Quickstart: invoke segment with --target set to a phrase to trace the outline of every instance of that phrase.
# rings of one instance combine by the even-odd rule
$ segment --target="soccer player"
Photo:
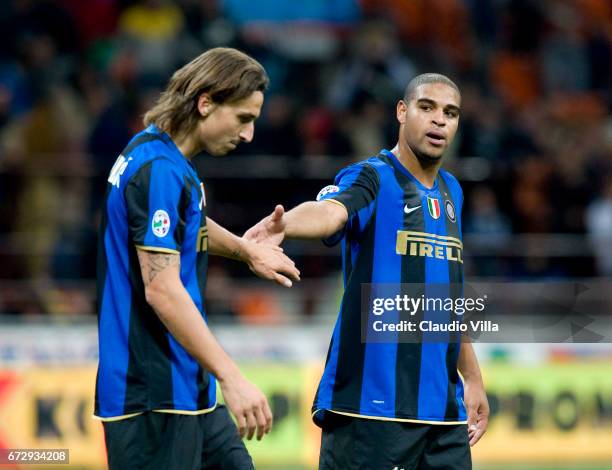
[[[279,244],[285,238],[323,238],[329,245],[342,240],[343,265],[345,290],[322,377],[313,405],[313,418],[323,429],[319,469],[471,469],[471,448],[486,430],[489,410],[478,363],[471,344],[460,340],[407,342],[380,342],[362,341],[361,284],[381,284],[420,283],[426,285],[460,285],[463,281],[461,229],[462,190],[457,180],[441,168],[442,156],[455,137],[459,120],[461,97],[457,85],[441,74],[422,74],[409,83],[396,109],[399,131],[398,144],[391,150],[382,150],[378,155],[343,169],[337,176],[334,184],[321,190],[316,201],[306,202],[285,213],[282,206],[277,206],[272,214],[247,231],[245,238]]]
[[[204,188],[190,159],[203,151],[215,156],[225,155],[242,142],[251,142],[269,78],[259,63],[235,49],[219,48],[207,51],[175,72],[156,105],[144,115],[145,130],[136,135],[121,153],[109,176],[100,230],[98,264],[99,360],[94,414],[103,421],[110,469],[250,469],[254,465],[240,437],[261,439],[272,427],[272,415],[266,398],[253,384],[246,380],[206,326],[204,300],[208,254],[215,254],[246,262],[255,274],[289,287],[292,280],[299,280],[299,272],[278,246],[257,244],[237,237],[208,218]],[[217,405],[215,380],[219,383],[227,408]],[[236,418],[238,430],[228,414],[227,407]]]

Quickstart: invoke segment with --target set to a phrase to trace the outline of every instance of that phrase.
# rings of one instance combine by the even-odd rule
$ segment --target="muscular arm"
[[[489,408],[488,402],[478,361],[471,342],[467,341],[462,342],[457,365],[459,371],[464,379],[464,401],[467,409],[468,417],[468,429],[471,446],[475,445],[480,439],[485,432],[488,424]]]
[[[483,382],[480,369],[476,355],[471,342],[462,342],[458,360],[458,368],[465,380],[474,380],[481,383]]]
[[[348,219],[348,213],[346,208],[341,204],[330,200],[325,201],[310,201],[300,204],[285,214],[285,235],[289,238],[298,238],[317,239],[330,237],[341,229],[346,223]]]
[[[138,255],[145,287],[146,300],[155,311],[161,320],[172,334],[199,363],[221,380],[226,372],[234,368],[234,364],[217,343],[204,321],[200,313],[180,280],[180,259],[178,254],[170,254],[137,249]]]
[[[285,213],[283,206],[277,205],[273,212],[248,230],[242,238],[259,243],[268,243],[280,245],[285,237],[292,238],[317,239],[326,238],[331,236],[343,228],[348,219],[348,211],[343,205],[334,201],[328,200],[324,201],[311,201],[303,203]]]
[[[244,259],[244,253],[243,240],[230,232],[215,222],[211,218],[207,217],[206,221],[208,229],[209,244],[208,246],[210,254],[243,261]]]
[[[137,249],[145,291],[146,300],[172,335],[203,368],[211,372],[218,380],[229,408],[236,417],[241,434],[248,432],[247,438],[251,438],[257,426],[258,439],[271,428],[272,418],[265,396],[243,377],[235,364],[218,343],[210,331],[193,301],[184,287],[180,278],[180,260],[179,255]]]

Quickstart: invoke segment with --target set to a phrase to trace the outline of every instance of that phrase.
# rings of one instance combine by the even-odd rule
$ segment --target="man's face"
[[[397,106],[397,118],[401,125],[400,130],[400,137],[420,160],[433,161],[439,160],[454,138],[456,133],[459,119],[460,103],[460,95],[454,88],[442,83],[434,83],[418,86],[409,102],[400,101]]]
[[[219,104],[212,103],[206,95],[200,97],[198,106],[200,111],[205,118],[200,121],[198,127],[203,149],[208,153],[214,156],[223,156],[236,148],[242,142],[251,142],[254,134],[254,121],[259,117],[264,98],[263,92],[256,91],[247,97],[241,100],[229,103]]]

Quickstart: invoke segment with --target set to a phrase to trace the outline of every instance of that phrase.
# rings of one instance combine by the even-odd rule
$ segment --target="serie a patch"
[[[316,198],[317,201],[321,200],[323,197],[329,194],[337,193],[341,190],[338,186],[334,185],[328,185],[320,190]]]
[[[168,233],[170,229],[170,218],[168,214],[165,210],[159,209],[154,213],[152,221],[152,230],[153,234],[159,238],[165,237]]]

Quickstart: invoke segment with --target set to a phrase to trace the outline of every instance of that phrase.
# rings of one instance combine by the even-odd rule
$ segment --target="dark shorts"
[[[225,406],[218,406],[213,412],[199,415],[187,415],[153,412],[149,412],[127,419],[103,423],[104,427],[109,468],[111,470],[127,470],[131,469],[146,470],[172,469],[181,470],[247,470],[254,469],[252,460]]]
[[[349,417],[333,413],[326,413],[323,428],[319,470],[459,470],[472,469],[467,425],[436,425],[409,423]]]

